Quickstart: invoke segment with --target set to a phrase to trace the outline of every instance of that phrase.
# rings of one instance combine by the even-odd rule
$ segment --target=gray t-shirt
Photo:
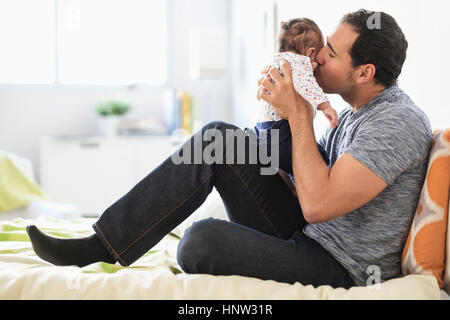
[[[318,242],[346,268],[357,285],[363,286],[401,276],[401,256],[412,222],[416,210],[426,174],[428,159],[433,137],[428,118],[398,86],[394,85],[383,92],[355,113],[348,107],[339,114],[339,125],[334,129],[328,128],[319,142],[326,150],[330,157],[330,169],[343,153],[347,153],[367,167],[389,184],[376,198],[365,205],[339,218],[324,223],[307,225],[303,230],[304,234]]]

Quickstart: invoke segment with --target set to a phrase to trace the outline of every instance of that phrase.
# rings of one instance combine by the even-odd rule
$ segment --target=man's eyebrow
[[[337,55],[336,51],[334,49],[330,43],[329,42],[328,37],[327,39],[327,46],[332,50],[335,55]]]

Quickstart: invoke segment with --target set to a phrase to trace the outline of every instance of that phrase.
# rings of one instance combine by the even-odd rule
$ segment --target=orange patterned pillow
[[[434,133],[434,138],[430,154],[427,174],[420,198],[419,204],[415,215],[409,235],[406,242],[402,257],[402,270],[404,275],[411,274],[430,274],[435,276],[442,289],[446,259],[446,249],[449,203],[450,177],[450,129],[446,130],[439,130]]]

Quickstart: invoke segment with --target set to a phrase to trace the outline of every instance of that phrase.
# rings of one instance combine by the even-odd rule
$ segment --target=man
[[[396,84],[406,57],[407,42],[401,30],[393,18],[386,14],[361,10],[346,15],[332,36],[327,39],[327,45],[317,54],[316,78],[326,93],[338,93],[350,106],[339,114],[339,126],[333,130],[329,128],[319,142],[329,153],[331,161],[330,167],[326,166],[318,152],[313,130],[312,109],[308,102],[295,92],[291,82],[291,75],[288,63],[283,64],[283,77],[276,68],[271,68],[269,73],[275,84],[267,76],[260,81],[261,86],[260,97],[272,104],[281,117],[289,120],[293,138],[293,165],[296,190],[305,218],[310,224],[305,227],[304,233],[317,241],[339,261],[350,273],[357,284],[364,285],[368,279],[368,275],[376,270],[382,281],[401,275],[401,255],[416,208],[426,173],[429,151],[432,141],[432,132],[426,116]],[[379,20],[379,28],[374,28],[370,21],[375,17]],[[289,178],[284,180],[290,185]]]
[[[188,229],[179,243],[177,257],[181,268],[188,273],[204,273],[218,275],[239,275],[314,286],[326,285],[348,288],[355,285],[366,285],[373,273],[382,281],[401,275],[400,263],[401,253],[414,213],[423,183],[432,135],[427,118],[395,84],[405,59],[407,44],[402,32],[390,15],[381,14],[381,30],[367,29],[366,23],[373,13],[361,11],[347,15],[317,57],[319,82],[327,92],[337,92],[352,106],[341,113],[338,128],[328,130],[319,142],[330,153],[331,163],[327,168],[318,152],[313,129],[311,108],[294,90],[288,66],[284,65],[284,78],[275,69],[269,70],[275,85],[266,80],[261,81],[261,97],[273,105],[281,116],[289,121],[292,133],[294,175],[297,198],[280,174],[261,175],[262,161],[239,163],[230,137],[223,146],[223,161],[175,164],[170,157],[151,172],[126,194],[110,206],[93,226],[95,234],[83,239],[55,239],[44,234],[33,225],[27,228],[34,250],[43,259],[57,265],[77,265],[81,267],[99,261],[131,265],[199,207],[215,186],[223,201],[230,221],[207,219],[195,223]],[[233,125],[218,121],[209,123],[191,137],[180,149],[184,155],[194,146],[194,153],[203,154],[216,144],[204,139],[207,129],[215,129],[225,136],[230,129],[241,136],[245,132]],[[250,138],[246,135],[244,151],[250,151]]]

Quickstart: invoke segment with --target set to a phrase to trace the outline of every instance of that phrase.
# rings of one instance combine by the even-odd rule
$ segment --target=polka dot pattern
[[[294,88],[299,94],[313,106],[314,110],[314,115],[316,115],[318,105],[325,102],[329,102],[321,87],[318,84],[313,74],[314,71],[309,57],[293,53],[294,52],[282,52],[274,55],[272,63],[271,62],[272,67],[276,67],[282,75],[282,70],[281,66],[284,61],[288,62],[291,69]],[[260,122],[269,121],[280,121],[281,117],[276,112],[271,105],[262,99],[260,100],[261,106],[261,113],[259,119]]]

